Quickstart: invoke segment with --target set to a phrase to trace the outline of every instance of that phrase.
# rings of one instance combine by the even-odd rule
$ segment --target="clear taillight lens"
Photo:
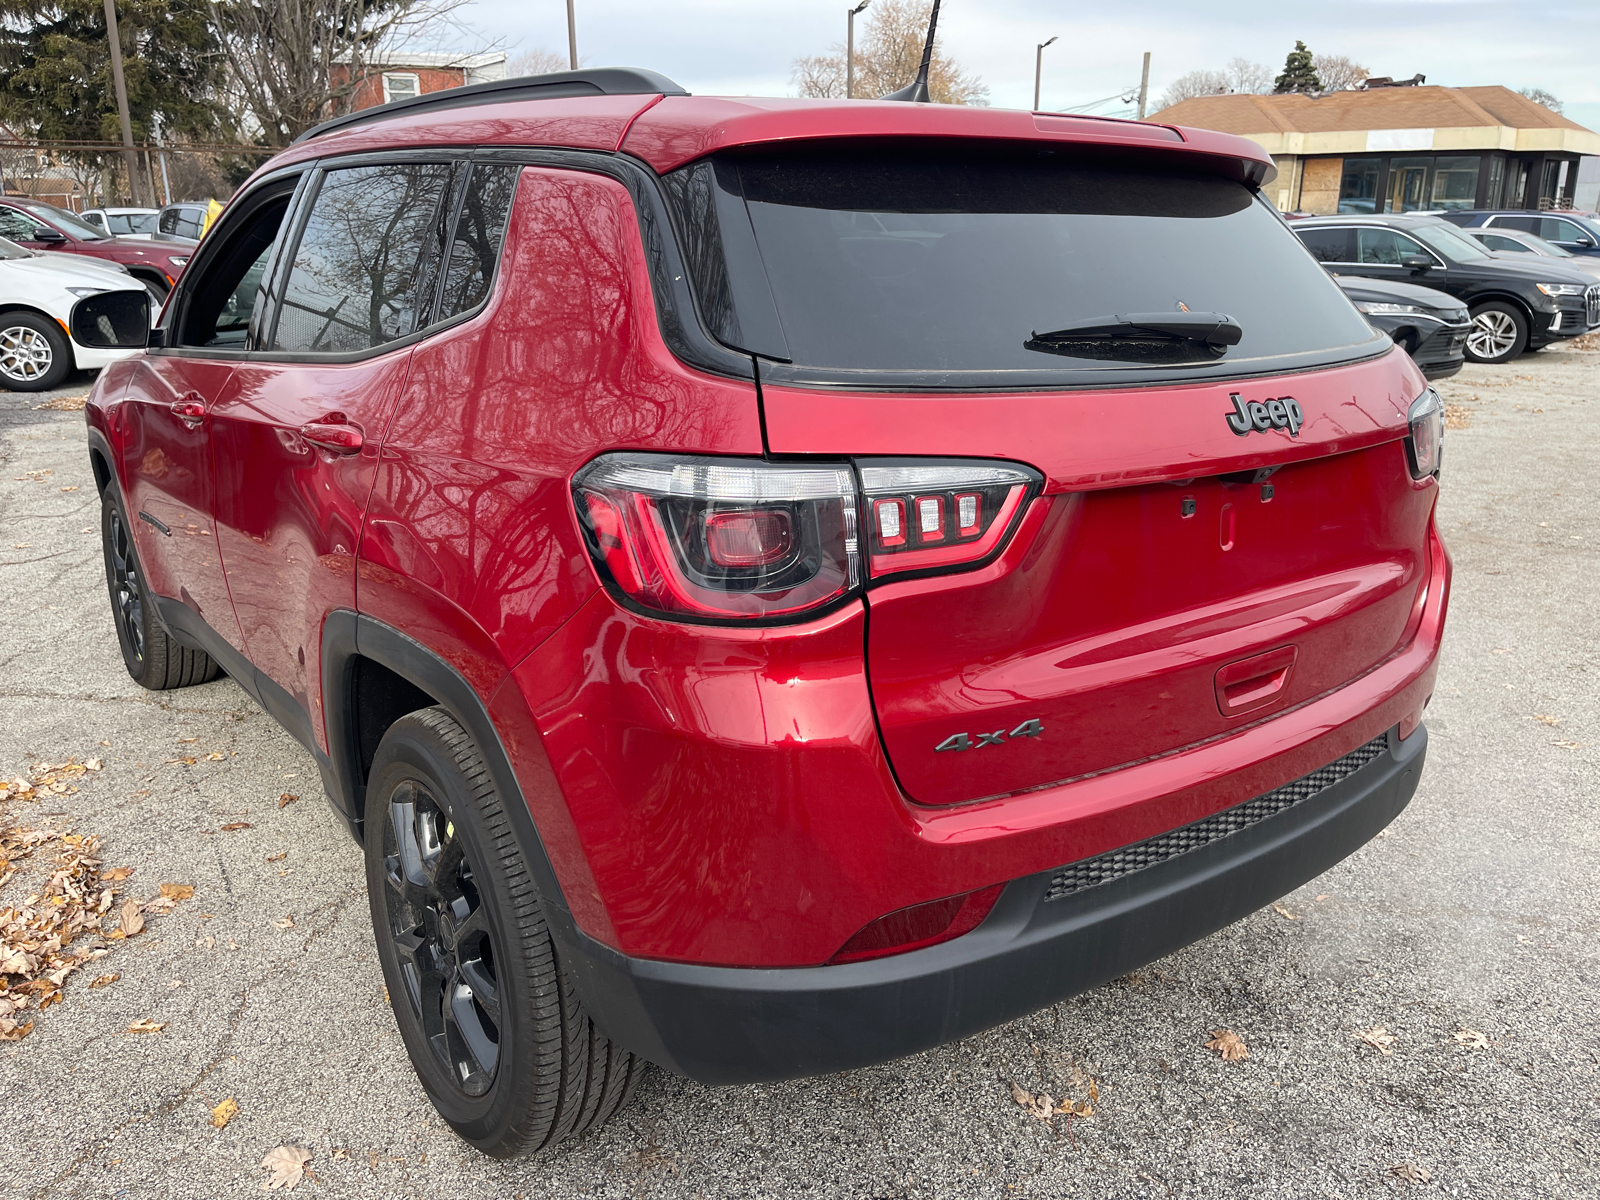
[[[750,459],[624,453],[602,456],[578,473],[573,484],[577,511],[591,554],[602,573],[628,600],[644,609],[684,618],[757,620],[787,618],[823,607],[855,590],[861,582],[854,473],[848,464],[785,465]]]
[[[864,496],[864,541],[872,577],[911,571],[935,571],[981,562],[997,552],[1017,523],[1026,502],[1037,491],[1043,479],[1035,470],[1016,464],[960,460],[865,460],[858,464]]]
[[[1442,442],[1444,431],[1444,406],[1437,392],[1429,386],[1411,405],[1408,412],[1410,432],[1408,446],[1411,474],[1419,480],[1439,473],[1442,459]]]

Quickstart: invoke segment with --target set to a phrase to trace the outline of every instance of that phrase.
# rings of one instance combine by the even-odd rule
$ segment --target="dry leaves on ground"
[[[1392,1045],[1397,1041],[1396,1035],[1390,1034],[1385,1027],[1376,1027],[1370,1030],[1353,1032],[1352,1037],[1378,1050],[1386,1056],[1393,1055]]]
[[[178,901],[190,899],[194,896],[195,888],[193,884],[161,883],[159,887],[162,898]]]
[[[1488,1049],[1490,1044],[1488,1038],[1482,1032],[1464,1028],[1459,1030],[1453,1035],[1454,1041],[1471,1049]]]
[[[128,1032],[141,1034],[150,1033],[158,1033],[168,1026],[166,1022],[159,1022],[149,1018],[144,1018],[133,1021],[128,1027]]]
[[[266,856],[264,861],[270,863],[281,861],[286,858],[288,852],[286,850],[273,855]]]
[[[293,928],[295,923],[292,914],[287,914],[285,917],[272,923],[275,928],[282,930]]]
[[[1296,921],[1302,918],[1293,914],[1280,904],[1275,903],[1271,906],[1279,915],[1290,921]]]
[[[260,1165],[269,1172],[269,1177],[263,1182],[261,1190],[292,1190],[307,1176],[308,1166],[312,1158],[312,1152],[307,1148],[281,1144],[267,1154]]]
[[[298,795],[288,793],[284,793],[280,795],[277,808],[281,809],[289,805],[298,801]]]
[[[1094,1109],[1088,1101],[1063,1098],[1059,1102],[1047,1093],[1033,1093],[1022,1087],[1013,1080],[1010,1084],[1011,1094],[1016,1103],[1035,1118],[1048,1123],[1056,1115],[1066,1115],[1084,1118],[1092,1116]]]
[[[78,395],[53,397],[38,405],[33,406],[35,410],[43,410],[73,412],[82,411],[86,408],[88,393]]]
[[[224,824],[220,826],[221,830],[225,832],[231,832],[245,830],[253,828],[251,823],[239,821]]]
[[[229,1096],[211,1109],[211,1123],[215,1129],[223,1129],[233,1117],[237,1115],[239,1110],[236,1100]]]
[[[1403,1181],[1414,1183],[1428,1183],[1432,1178],[1431,1174],[1427,1169],[1412,1163],[1401,1163],[1390,1166],[1390,1172]]]
[[[37,800],[48,794],[64,794],[78,791],[72,781],[103,769],[103,761],[95,757],[80,763],[75,758],[59,764],[40,763],[33,766],[28,776],[19,775],[9,780],[0,780],[0,802],[12,799]]]
[[[1225,1061],[1240,1061],[1248,1058],[1249,1054],[1247,1046],[1239,1035],[1232,1030],[1221,1029],[1213,1031],[1209,1040],[1204,1043],[1205,1048],[1215,1051]]]
[[[120,979],[120,973],[109,973],[97,977],[93,980],[88,985],[91,990],[108,986]]]
[[[1445,426],[1447,430],[1455,430],[1467,428],[1471,423],[1471,410],[1463,405],[1446,403],[1445,408]]]

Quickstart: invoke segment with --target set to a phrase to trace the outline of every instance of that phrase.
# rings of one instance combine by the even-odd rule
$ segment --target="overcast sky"
[[[1270,0],[1189,3],[1167,0],[1092,5],[1051,0],[946,0],[941,15],[941,46],[988,85],[995,106],[1031,106],[1035,45],[1056,34],[1061,39],[1045,51],[1042,106],[1057,109],[1081,106],[1138,84],[1142,52],[1152,50],[1151,107],[1167,82],[1194,68],[1220,68],[1237,55],[1279,68],[1298,37],[1316,52],[1348,55],[1378,74],[1406,77],[1422,71],[1432,84],[1543,87],[1567,102],[1567,116],[1600,130],[1600,1],[1544,0],[1526,11],[1506,0],[1329,0],[1317,6]],[[824,52],[844,38],[846,0],[576,0],[579,50],[587,65],[650,66],[699,94],[792,94],[790,63],[798,55]],[[513,52],[537,48],[566,51],[565,0],[471,0],[460,15],[476,37],[495,40]],[[1095,111],[1118,112],[1115,102]]]

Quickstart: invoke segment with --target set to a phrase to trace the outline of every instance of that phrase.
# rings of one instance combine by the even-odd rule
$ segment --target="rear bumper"
[[[593,1018],[609,1036],[636,1053],[703,1083],[724,1084],[783,1079],[861,1067],[937,1046],[1027,1014],[1151,962],[1255,911],[1334,865],[1376,835],[1405,807],[1416,789],[1425,754],[1425,729],[1402,742],[1390,731],[1386,751],[1352,773],[1276,814],[1190,851],[1056,900],[1046,900],[1055,870],[1012,881],[989,917],[974,932],[939,946],[876,961],[829,967],[750,969],[700,966],[627,957],[569,928],[562,946]]]

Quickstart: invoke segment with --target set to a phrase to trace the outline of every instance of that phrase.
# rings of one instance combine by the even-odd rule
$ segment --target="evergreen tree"
[[[1303,41],[1297,39],[1294,50],[1287,55],[1283,71],[1276,77],[1274,88],[1275,94],[1296,93],[1308,94],[1322,91],[1322,84],[1313,62],[1313,57]]]
[[[0,118],[21,135],[47,140],[120,142],[121,137],[103,0],[0,0]],[[219,48],[203,0],[119,0],[117,8],[123,64],[134,138],[140,142],[151,136],[157,113],[165,133],[195,137],[215,136],[227,124],[218,95],[220,76]]]

